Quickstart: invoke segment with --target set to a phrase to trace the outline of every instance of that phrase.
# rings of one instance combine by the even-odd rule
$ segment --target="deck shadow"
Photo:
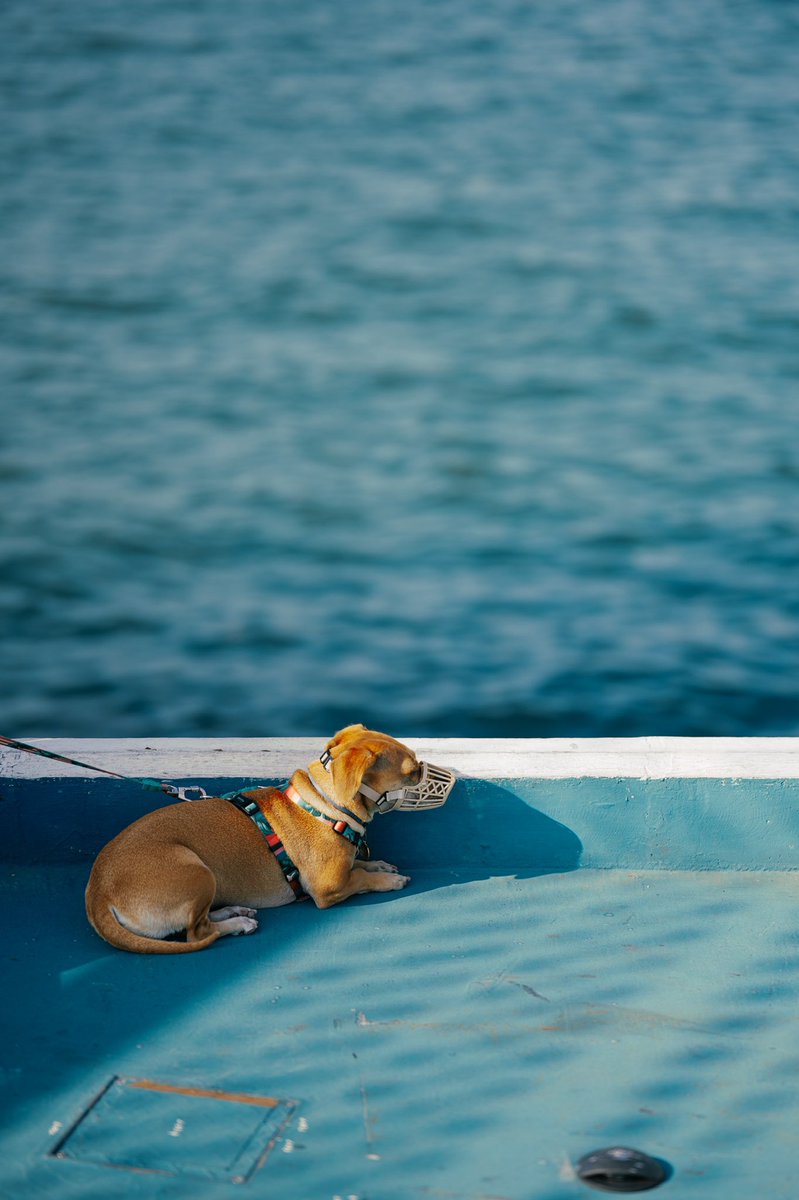
[[[583,848],[581,840],[572,829],[532,806],[511,788],[481,779],[461,779],[457,783],[448,802],[440,809],[423,813],[397,813],[373,820],[369,829],[369,839],[374,857],[395,862],[400,870],[417,868],[485,870],[492,874],[514,872],[521,878],[531,876],[572,871],[579,867]]]

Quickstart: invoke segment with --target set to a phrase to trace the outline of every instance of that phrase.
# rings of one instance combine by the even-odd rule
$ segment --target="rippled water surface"
[[[500,0],[227,0],[6,2],[0,11],[0,294],[2,730],[27,735],[249,735],[323,733],[357,719],[406,735],[774,734],[799,731],[799,8],[772,0],[573,0],[556,4]]]

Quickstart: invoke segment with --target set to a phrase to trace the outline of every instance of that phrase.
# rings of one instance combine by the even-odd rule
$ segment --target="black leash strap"
[[[191,786],[182,788],[167,781],[161,781],[145,777],[131,777],[49,751],[8,737],[0,734],[0,744],[8,747],[67,764],[102,773],[115,778],[136,783],[150,790],[156,790],[183,800],[207,798],[202,787]],[[200,794],[189,798],[185,792],[196,792]]]

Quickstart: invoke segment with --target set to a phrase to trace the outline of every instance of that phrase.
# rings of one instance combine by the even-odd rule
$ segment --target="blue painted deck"
[[[81,902],[91,856],[110,834],[154,801],[127,784],[79,779],[3,779],[3,929],[1,1196],[53,1198],[291,1196],[297,1200],[443,1198],[450,1200],[563,1200],[595,1194],[574,1178],[570,1165],[586,1151],[622,1141],[670,1161],[675,1176],[656,1193],[672,1197],[795,1198],[794,1150],[799,1119],[797,788],[796,780],[463,779],[440,813],[388,817],[374,829],[373,850],[397,860],[414,878],[403,893],[359,898],[323,913],[306,904],[264,913],[257,935],[222,941],[199,955],[149,958],[112,951],[87,926]],[[142,1079],[178,1092],[135,1088]],[[243,782],[226,776],[218,790]]]

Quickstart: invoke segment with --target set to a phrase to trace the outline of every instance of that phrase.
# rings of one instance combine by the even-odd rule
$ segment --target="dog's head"
[[[456,780],[453,772],[419,760],[410,748],[388,735],[367,729],[362,725],[352,725],[338,732],[328,744],[322,762],[330,773],[337,802],[349,808],[359,800],[369,819],[376,811],[382,813],[394,810],[420,810],[438,807],[445,802]]]

